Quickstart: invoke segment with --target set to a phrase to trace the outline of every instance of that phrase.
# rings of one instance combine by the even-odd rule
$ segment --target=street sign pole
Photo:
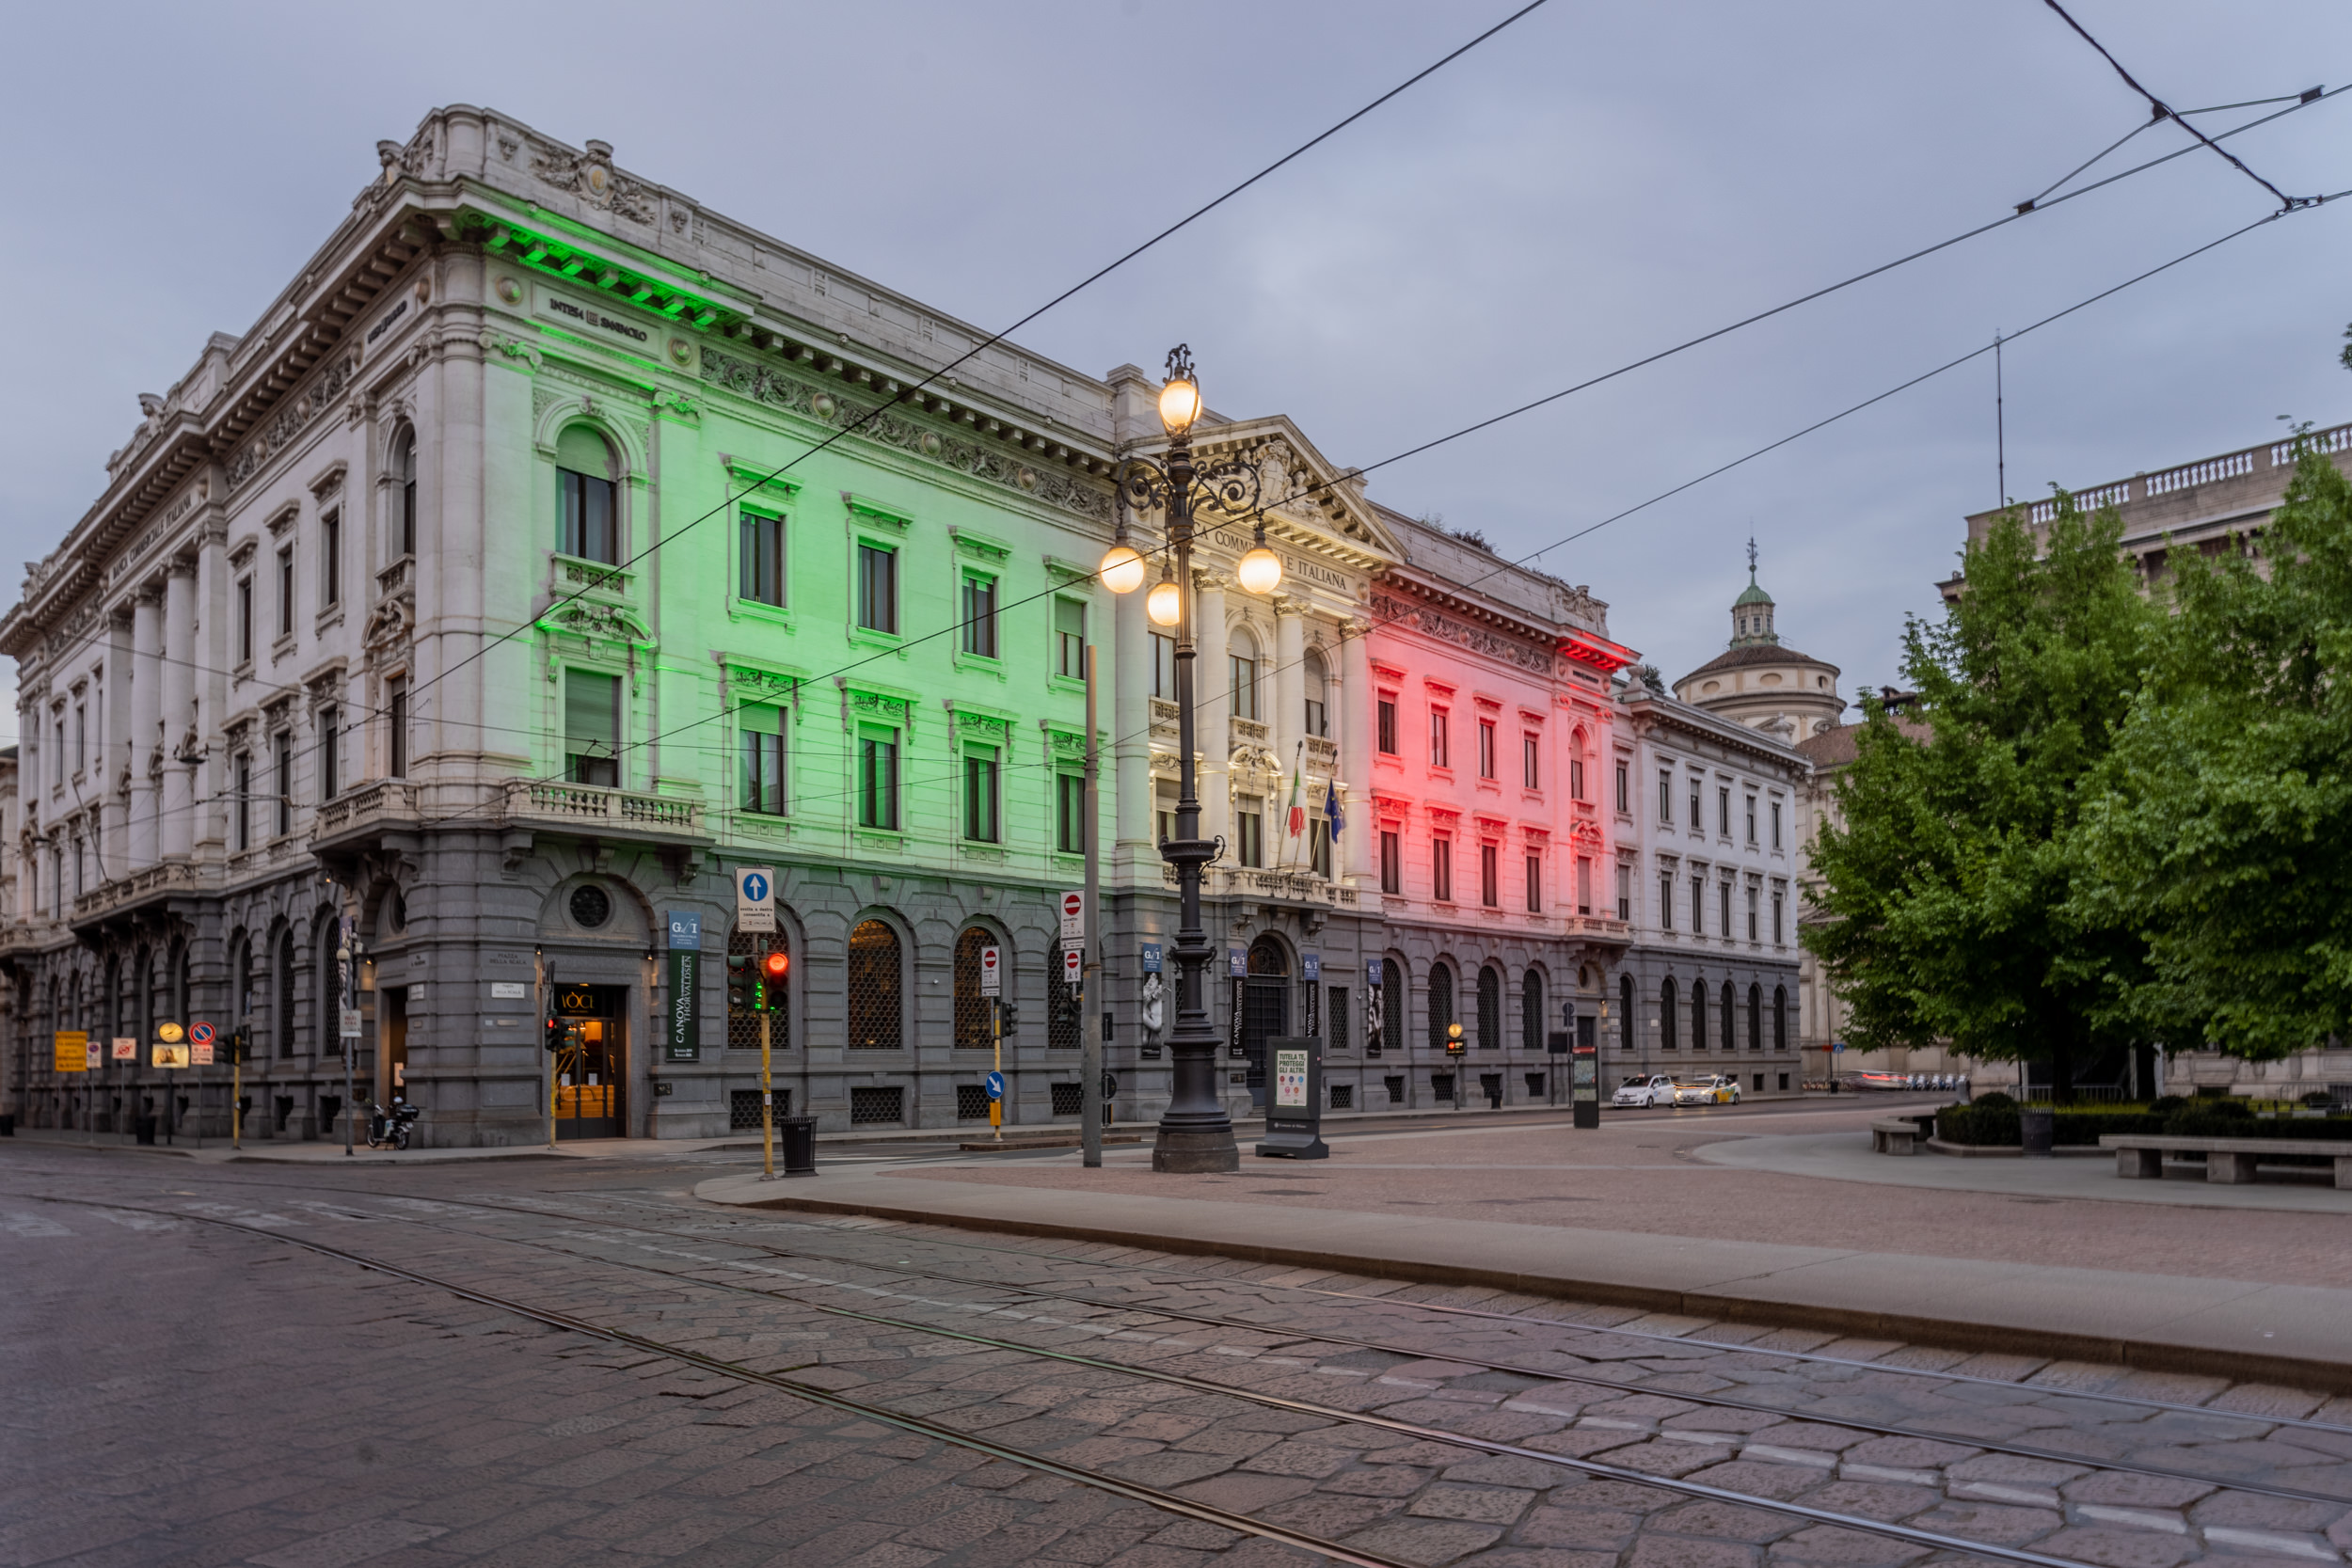
[[[997,1083],[1002,1083],[1002,997],[992,1003],[993,1049],[993,1063],[992,1077]],[[1003,1104],[1001,1093],[991,1097],[990,1111],[993,1140],[1002,1142]]]
[[[764,941],[761,944],[759,978],[755,982],[754,995],[760,1000],[760,1079],[763,1150],[763,1180],[775,1180],[773,1166],[773,1132],[771,1061],[771,1025],[770,1009],[765,1006],[766,958],[771,942]]]
[[[1101,931],[1087,932],[1083,949],[1086,955],[1077,999],[1081,1049],[1082,1165],[1089,1168],[1100,1167],[1106,1108],[1102,1091],[1103,1052],[1100,1018],[1089,1015],[1100,968]],[[1096,648],[1089,642],[1083,647],[1085,688],[1084,814],[1085,898],[1087,917],[1099,927],[1099,758],[1097,741]]]

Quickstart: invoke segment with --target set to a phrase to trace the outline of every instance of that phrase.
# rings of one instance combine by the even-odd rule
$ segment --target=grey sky
[[[373,147],[444,102],[492,105],[568,141],[610,140],[622,166],[983,326],[1004,323],[1514,8],[1497,4],[895,5],[452,5],[418,0],[394,9],[259,5],[28,9],[11,22],[16,69],[0,117],[14,149],[0,277],[19,305],[0,474],[0,561],[38,559],[99,494],[104,458],[214,330],[244,331],[376,172]],[[2147,117],[2115,75],[2036,0],[1764,7],[1730,0],[1637,6],[1559,0],[1020,336],[1027,345],[1095,372],[1190,341],[1212,405],[1232,415],[1288,411],[1335,462],[1361,464],[2005,212]],[[2191,157],[1375,477],[1375,497],[1524,552],[2260,215],[2270,198],[2209,154]],[[1970,512],[1995,499],[1991,367],[1970,367],[1548,557],[1540,564],[1610,600],[1614,633],[1677,676],[1721,646],[1753,530],[1785,638],[1863,682],[1892,679],[1904,611],[1931,612]],[[2342,274],[2351,214],[2332,207],[2277,224],[2017,345],[2007,356],[2010,493],[2099,482],[2269,438],[2280,413],[2332,424],[2352,417],[2352,381],[2333,362],[2352,301]],[[2228,6],[2081,0],[2071,8],[2155,92],[2186,108],[2352,81],[2352,10],[2320,0]],[[2352,94],[2231,143],[2252,166],[2295,194],[2352,187]],[[2169,124],[2136,138],[2134,159],[2180,145]]]

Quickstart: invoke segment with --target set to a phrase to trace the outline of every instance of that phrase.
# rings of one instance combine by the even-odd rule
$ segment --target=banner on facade
[[[87,1031],[56,1031],[54,1035],[55,1070],[58,1072],[81,1072],[87,1070],[88,1064],[88,1037]]]
[[[698,1061],[700,1053],[699,997],[702,955],[698,947],[672,946],[667,953],[668,1004],[666,1017],[665,1058],[674,1063]]]

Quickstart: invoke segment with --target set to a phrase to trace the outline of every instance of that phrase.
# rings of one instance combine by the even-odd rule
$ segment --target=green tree
[[[2139,595],[2133,565],[2118,550],[2122,524],[2111,508],[2086,518],[2062,491],[2047,532],[2039,537],[2011,511],[1965,554],[1964,587],[1941,624],[1908,624],[1903,671],[1918,700],[1900,721],[1874,700],[1837,793],[1841,824],[1824,824],[1812,853],[1824,921],[1804,935],[1847,1005],[1852,1036],[1866,1047],[1946,1041],[1978,1058],[2046,1061],[2057,1097],[2071,1099],[2074,1075],[2106,1049],[2131,1042],[2142,943],[2131,920],[2075,896],[2086,872],[2081,813],[2133,699],[2159,613]]]
[[[2352,1032],[2352,694],[2343,676],[2352,665],[2352,486],[2331,462],[2307,451],[2260,544],[2206,559],[2190,554],[2173,575],[2174,615],[2159,630],[2147,681],[2131,708],[2086,819],[2086,842],[2098,874],[2077,889],[2080,919],[2131,919],[2144,933],[2148,964],[2131,1002],[2146,1034],[2178,1045],[2206,1044],[2249,1059],[2278,1058]]]

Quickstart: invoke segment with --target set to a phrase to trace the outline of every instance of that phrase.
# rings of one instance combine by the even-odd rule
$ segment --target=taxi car
[[[1736,1078],[1717,1073],[1677,1085],[1674,1089],[1672,1103],[1677,1106],[1725,1103],[1739,1103],[1740,1090]]]
[[[1672,1075],[1662,1074],[1636,1074],[1628,1078],[1613,1095],[1612,1104],[1618,1107],[1651,1107],[1673,1102],[1675,1085]]]

